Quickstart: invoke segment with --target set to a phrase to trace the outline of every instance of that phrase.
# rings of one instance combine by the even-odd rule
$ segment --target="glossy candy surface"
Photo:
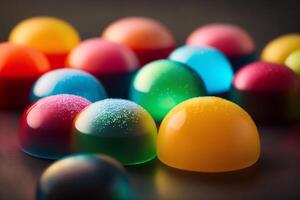
[[[31,87],[36,79],[42,74],[50,70],[49,64],[45,56],[41,53],[29,47],[21,45],[5,43],[1,43],[0,46],[0,104],[0,108],[20,108],[25,107],[28,103],[29,96]]]
[[[216,23],[218,24],[210,24],[200,27],[190,34],[186,42],[187,45],[206,46],[211,46],[216,48],[224,53],[228,57],[232,64],[235,69],[236,70],[248,63],[254,61],[255,57],[255,46],[254,42],[252,38],[245,30],[238,26],[229,24]]]
[[[28,108],[24,113],[20,121],[19,142],[22,150],[30,155],[37,157],[51,159],[57,159],[62,157],[71,153],[71,133],[73,121],[76,115],[84,108],[90,104],[89,101],[79,96],[62,94],[64,95],[56,95],[43,98],[39,100]]]
[[[288,56],[294,51],[298,49],[300,49],[300,34],[289,34],[281,36],[269,42],[263,50],[261,55],[261,59],[264,61],[276,63],[280,64],[284,64],[285,61]]]
[[[79,154],[64,158],[54,163],[44,171],[38,183],[36,197],[37,200],[64,200],[71,199],[75,200],[80,199],[97,200],[101,199],[112,200],[129,200],[133,199],[133,193],[126,172],[118,162],[104,155],[83,154]]]
[[[68,58],[68,62],[69,66],[76,69],[80,69],[88,72],[92,74],[98,78],[103,84],[110,97],[122,97],[127,96],[128,90],[129,85],[133,74],[138,69],[139,65],[137,58],[131,50],[124,46],[110,41],[106,41],[101,39],[89,39],[80,43],[77,47],[73,49]]]
[[[149,63],[139,70],[132,83],[130,91],[130,99],[140,105],[148,111],[153,117],[157,122],[161,121],[168,112],[175,106],[181,102],[190,98],[205,95],[205,87],[202,81],[197,74],[187,66],[181,63],[175,61],[167,60],[160,60]]]
[[[170,52],[174,50],[176,44],[173,36],[169,30],[162,24],[160,22],[153,19],[142,17],[127,17],[114,22],[106,28],[102,35],[102,38],[122,44],[128,47],[134,51],[138,57],[140,62],[142,66],[147,63],[155,60],[167,58]]]
[[[292,69],[292,70],[298,74],[299,77],[300,75],[300,47],[299,49],[293,52],[289,55],[285,61],[285,65]]]
[[[59,94],[71,94],[83,97],[92,102],[98,101],[106,98],[106,93],[101,83],[93,76],[81,70],[71,69],[56,69],[45,74],[38,79],[32,89],[31,98],[31,102],[34,102],[41,98],[48,96]]]
[[[229,62],[223,54],[215,48],[209,47],[187,46],[183,46],[173,51],[169,57],[172,60],[184,63],[196,71],[200,77],[204,82],[208,94],[215,94],[224,93],[228,91],[231,86],[231,84],[233,77],[233,71],[231,66]]]
[[[186,101],[178,105],[170,111],[163,121],[159,130],[157,142],[157,153],[159,160],[169,166],[184,170],[202,172],[223,172],[236,170],[248,167],[252,165],[258,160],[260,153],[260,146],[259,135],[256,126],[248,113],[232,102],[216,97],[198,97]]]
[[[67,55],[72,48],[80,42],[80,38],[78,33],[72,25],[67,22],[57,18],[53,17],[32,17],[22,21],[13,28],[9,36],[9,42],[26,45],[31,47],[44,53],[48,58],[52,68],[56,68],[65,66],[65,60]]]
[[[298,102],[299,98],[299,79],[293,71],[287,67],[279,64],[262,62],[254,62],[240,69],[235,76],[233,83],[233,87],[230,95],[232,100],[240,105],[251,114],[254,119],[260,122],[267,123],[279,123],[291,120],[296,120],[299,110]]]
[[[125,165],[132,165],[146,162],[153,159],[156,155],[155,147],[157,130],[154,121],[148,112],[138,105],[128,100],[116,99],[107,99],[92,104],[82,111],[75,120],[74,141],[74,147],[76,151],[81,152],[103,153],[113,157]]]

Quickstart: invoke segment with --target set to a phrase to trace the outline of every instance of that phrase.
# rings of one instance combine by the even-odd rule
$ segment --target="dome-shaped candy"
[[[84,199],[103,199],[126,200],[132,200],[134,195],[125,171],[119,163],[109,157],[102,155],[84,154],[80,154],[67,157],[54,163],[47,168],[42,175],[38,183],[36,197],[37,200],[64,200],[71,199],[75,200]]]
[[[106,93],[101,83],[92,75],[80,70],[72,69],[57,69],[49,72],[40,77],[36,82],[32,89],[31,98],[31,102],[37,101],[39,99],[48,96],[59,94],[71,94],[80,96],[85,98],[92,102],[98,101],[106,98]]]
[[[64,95],[56,95],[43,98],[39,100],[28,108],[24,113],[20,121],[19,140],[20,146],[22,150],[32,156],[50,159],[57,159],[62,157],[71,153],[71,142],[72,136],[71,136],[73,121],[77,114],[84,108],[90,104],[89,101],[79,96],[62,94]]]
[[[187,46],[183,46],[173,51],[169,57],[172,60],[180,62],[185,64],[189,66],[196,71],[202,80],[203,80],[207,90],[208,94],[216,94],[223,93],[227,92],[230,88],[233,77],[233,70],[229,62],[225,56],[218,50],[214,48],[210,47]]]
[[[157,140],[157,153],[159,160],[169,166],[184,170],[202,172],[223,172],[236,170],[248,167],[254,164],[258,160],[260,153],[260,144],[259,135],[255,124],[249,115],[241,108],[237,105],[227,100],[216,97],[198,97],[183,102],[172,109],[164,119],[160,127]]]
[[[255,62],[245,66],[238,71],[235,76],[232,89],[230,95],[231,100],[232,100],[240,105],[251,114],[254,119],[260,122],[267,123],[281,123],[297,119],[299,108],[299,79],[293,71],[287,67],[279,64],[262,62]]]
[[[131,101],[119,99],[106,99],[92,104],[82,111],[75,120],[74,129],[74,147],[76,151],[81,152],[103,153],[113,157],[125,165],[132,165],[146,162],[153,159],[156,155],[155,147],[157,130],[154,121],[148,112],[138,105]]]
[[[35,80],[41,75],[46,72],[50,70],[49,64],[45,56],[41,53],[29,47],[21,45],[6,43],[1,43],[0,46],[0,108],[21,108],[25,107],[28,103],[29,96],[31,88]]]
[[[292,70],[298,74],[299,77],[300,75],[300,47],[299,49],[293,52],[289,55],[285,61],[285,65],[292,69]]]
[[[242,66],[250,62],[254,61],[255,57],[254,53],[255,49],[254,41],[250,35],[245,30],[238,26],[229,24],[216,23],[218,24],[210,24],[200,27],[190,34],[186,42],[187,45],[206,46],[211,46],[216,48],[224,53],[230,60],[235,70],[239,69]]]
[[[102,38],[122,44],[128,47],[134,51],[138,57],[142,66],[145,64],[152,61],[166,58],[169,54],[175,47],[175,41],[173,36],[169,30],[162,24],[160,22],[153,19],[142,17],[128,17],[116,21],[107,27],[103,33]]]
[[[300,49],[300,35],[299,33],[295,34],[287,34],[276,38],[268,43],[263,50],[261,56],[261,58],[263,61],[276,63],[280,64],[284,64],[284,62],[289,55],[294,51],[298,49]]]
[[[24,20],[17,24],[12,30],[9,36],[9,41],[13,43],[26,45],[31,47],[44,53],[48,58],[50,63],[53,68],[63,67],[65,64],[65,60],[67,55],[72,48],[80,42],[80,38],[78,33],[72,25],[65,21],[54,17],[33,17]]]
[[[130,99],[140,105],[148,111],[153,117],[157,122],[161,121],[168,112],[175,106],[181,102],[190,98],[194,97],[203,96],[205,93],[205,87],[202,81],[198,75],[189,67],[181,63],[175,61],[167,60],[160,60],[149,63],[139,70],[132,83],[130,91]]]
[[[129,85],[134,72],[138,69],[139,65],[137,58],[131,50],[124,46],[113,42],[100,39],[89,39],[82,42],[76,47],[72,50],[68,58],[68,64],[71,68],[84,70],[90,73],[99,79],[103,84],[107,92],[109,97],[127,97]]]

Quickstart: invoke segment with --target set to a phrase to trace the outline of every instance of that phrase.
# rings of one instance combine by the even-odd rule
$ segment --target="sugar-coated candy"
[[[181,62],[189,66],[196,71],[203,81],[206,87],[208,94],[218,94],[227,92],[230,88],[233,77],[233,70],[230,63],[224,55],[218,50],[214,48],[210,47],[188,46],[182,46],[173,51],[169,57],[172,60],[176,61]]]
[[[89,101],[81,97],[73,95],[61,94],[63,95],[56,95],[43,98],[39,100],[28,108],[24,113],[20,121],[19,138],[20,148],[26,153],[32,156],[50,159],[57,159],[69,154],[72,153],[71,144],[72,136],[71,136],[74,118],[84,108],[90,104]]]
[[[103,84],[107,92],[109,97],[127,97],[129,85],[132,77],[134,73],[139,67],[139,63],[137,58],[133,52],[125,46],[117,43],[96,38],[94,39],[89,39],[82,42],[72,50],[68,58],[68,64],[71,68],[84,70],[92,74],[98,78]]]
[[[74,135],[73,144],[75,151],[79,152],[102,153],[109,155],[116,159],[124,165],[132,165],[146,162],[152,160],[156,155],[156,149],[155,151],[157,129],[154,121],[148,112],[138,105],[131,101],[119,99],[107,99],[92,104],[82,111],[75,120],[73,136]]]
[[[136,198],[125,170],[118,162],[109,157],[103,155],[83,154],[79,154],[77,155],[73,155],[62,159],[54,163],[47,168],[41,176],[37,186],[36,195],[36,200],[81,200],[85,199],[90,200],[132,200]]]
[[[191,45],[204,46],[211,46],[216,48],[224,53],[228,57],[232,64],[235,70],[236,70],[248,63],[255,60],[255,46],[253,38],[242,28],[236,25],[219,23],[210,24],[206,25],[200,27],[190,34],[185,44]]]
[[[36,49],[44,53],[47,57],[53,69],[54,68],[59,68],[65,66],[65,60],[69,52],[73,47],[79,43],[80,39],[79,35],[77,31],[72,25],[65,21],[61,19],[53,17],[41,17],[34,17],[26,19],[17,24],[12,30],[9,36],[9,42],[26,45]]]
[[[284,65],[264,62],[256,62],[249,64],[239,70],[236,74],[233,82],[233,86],[229,96],[230,96],[231,100],[237,103],[251,114],[251,115],[256,121],[267,124],[274,124],[283,123],[296,120],[299,116],[299,78],[293,71]]]
[[[57,69],[48,72],[39,78],[36,82],[32,89],[31,96],[31,102],[34,102],[41,98],[48,96],[59,94],[71,94],[83,97],[87,99],[92,102],[98,101],[106,98],[106,93],[101,83],[92,75],[81,70],[73,69]]]
[[[50,70],[49,64],[45,56],[41,53],[32,48],[21,45],[6,43],[0,43],[0,104],[0,108],[4,109],[8,109],[23,108],[29,103],[29,96],[31,88],[34,83],[39,76],[46,72]]]
[[[169,54],[173,51],[176,45],[174,38],[170,31],[162,24],[160,22],[150,18],[140,17],[129,17],[118,20],[114,22],[106,28],[102,35],[102,38],[122,44],[128,47],[133,50],[138,57],[140,62],[142,66],[150,62],[155,60],[167,58]]]
[[[175,61],[167,60],[160,60],[149,63],[139,70],[132,83],[130,90],[130,99],[140,105],[148,111],[156,121],[160,122],[169,111],[175,106],[181,102],[190,98],[195,97],[201,96],[205,95],[205,87],[201,79],[194,70],[184,64]]]
[[[289,34],[283,35],[269,42],[264,48],[262,52],[261,57],[262,61],[271,62],[279,64],[284,64],[284,62],[289,55],[294,51],[298,49],[300,49],[300,35],[299,33],[295,33],[293,34]]]
[[[198,97],[187,100],[173,108],[164,119],[160,127],[157,140],[157,157],[165,164],[172,167],[184,170],[202,172],[223,172],[237,170],[251,166],[258,160],[260,153],[260,141],[258,131],[255,124],[247,112],[234,103],[218,97]]]

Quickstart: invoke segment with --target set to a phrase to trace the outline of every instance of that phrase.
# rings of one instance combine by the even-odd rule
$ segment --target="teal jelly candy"
[[[190,68],[184,64],[175,61],[167,60],[159,60],[150,63],[141,68],[138,72],[133,81],[131,85],[130,92],[130,99],[137,103],[146,109],[153,117],[159,123],[164,117],[173,107],[182,102],[190,98],[201,96],[205,95],[205,87],[202,81],[195,71]]]
[[[295,51],[290,54],[285,61],[285,65],[286,65],[290,68],[295,72],[296,72],[297,75],[300,76],[300,49],[299,49]]]
[[[35,102],[39,99],[49,96],[60,94],[71,94],[83,97],[87,99],[92,102],[98,101],[107,98],[106,93],[104,88],[100,82],[92,75],[88,73],[81,70],[73,69],[57,69],[48,72],[41,76],[36,82],[32,89],[31,96],[31,102]]]
[[[134,189],[129,182],[127,174],[123,167],[116,161],[109,157],[103,155],[85,154],[79,154],[66,157],[54,163],[47,168],[42,175],[37,185],[36,196],[36,200],[99,200],[103,199],[108,200],[130,200],[137,199]]]
[[[156,154],[156,149],[155,151],[157,130],[155,122],[147,111],[135,103],[127,100],[117,99],[108,99],[96,102],[87,107],[78,115],[74,123],[73,145],[75,152],[84,152],[101,153],[109,155],[116,159],[124,165],[132,165],[146,162],[155,158]]]
[[[211,95],[226,93],[230,89],[234,74],[233,69],[229,61],[222,52],[212,47],[188,46],[182,46],[173,51],[169,57],[171,59],[186,64],[195,70],[202,79],[206,87],[208,94]]]

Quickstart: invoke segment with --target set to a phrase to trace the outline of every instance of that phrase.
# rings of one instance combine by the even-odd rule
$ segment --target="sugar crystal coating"
[[[74,148],[80,152],[88,152],[105,153],[115,158],[125,165],[142,163],[152,159],[155,157],[156,126],[152,118],[146,110],[131,101],[119,99],[107,99],[92,104],[82,111],[75,120],[74,141]]]

